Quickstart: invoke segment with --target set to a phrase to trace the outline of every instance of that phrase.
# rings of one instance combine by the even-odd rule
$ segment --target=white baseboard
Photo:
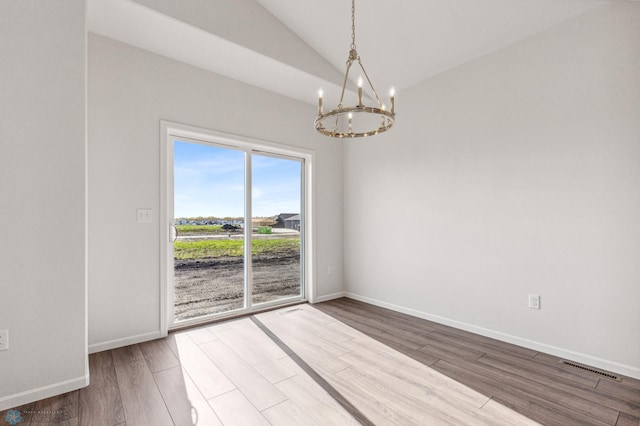
[[[89,375],[87,372],[84,376],[26,391],[2,397],[0,397],[0,411],[13,408],[36,401],[58,395],[68,392],[83,388],[89,385]]]
[[[640,379],[640,368],[623,364],[558,347],[485,328],[439,316],[393,304],[348,292],[344,292],[343,296],[370,304],[431,321],[467,331],[480,335],[545,353],[602,369],[637,379]]]
[[[96,343],[89,345],[89,353],[94,353],[117,348],[126,346],[147,341],[152,340],[158,339],[164,337],[160,331],[156,331],[112,340],[104,342]]]
[[[327,295],[321,296],[317,296],[313,302],[314,303],[319,303],[339,298],[344,297],[348,294],[344,292],[336,292],[338,293],[334,293]]]

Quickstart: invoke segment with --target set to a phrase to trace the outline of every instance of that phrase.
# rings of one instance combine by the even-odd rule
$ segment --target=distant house
[[[275,228],[285,228],[289,229],[300,230],[300,225],[301,217],[299,213],[282,213],[274,217],[274,221],[277,222],[272,226]]]
[[[300,230],[301,217],[300,214],[298,214],[289,217],[285,219],[285,228],[289,229]]]

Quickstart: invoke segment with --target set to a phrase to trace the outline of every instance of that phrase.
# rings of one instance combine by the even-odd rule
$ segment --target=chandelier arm
[[[347,66],[343,82],[341,95],[339,103],[340,108],[342,105],[343,100],[346,88],[349,72],[353,62],[350,58],[346,63],[348,65]]]
[[[358,57],[358,62],[369,85],[372,91],[375,96],[378,103],[381,107],[383,105],[366,71],[360,59]]]

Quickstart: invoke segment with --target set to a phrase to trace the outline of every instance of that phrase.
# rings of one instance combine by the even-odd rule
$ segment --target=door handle
[[[170,233],[170,242],[173,243],[177,240],[179,234],[178,231],[177,227],[173,224],[170,224],[170,228],[174,229],[173,230],[173,237],[171,237],[171,230]]]

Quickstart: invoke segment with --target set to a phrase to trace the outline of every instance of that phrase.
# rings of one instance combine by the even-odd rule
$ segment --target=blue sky
[[[176,218],[185,217],[209,216],[224,217],[244,217],[244,152],[225,148],[178,141],[174,141],[174,214]],[[273,216],[280,213],[300,213],[300,185],[301,163],[297,161],[253,154],[252,163],[253,195],[252,193],[253,217]]]

